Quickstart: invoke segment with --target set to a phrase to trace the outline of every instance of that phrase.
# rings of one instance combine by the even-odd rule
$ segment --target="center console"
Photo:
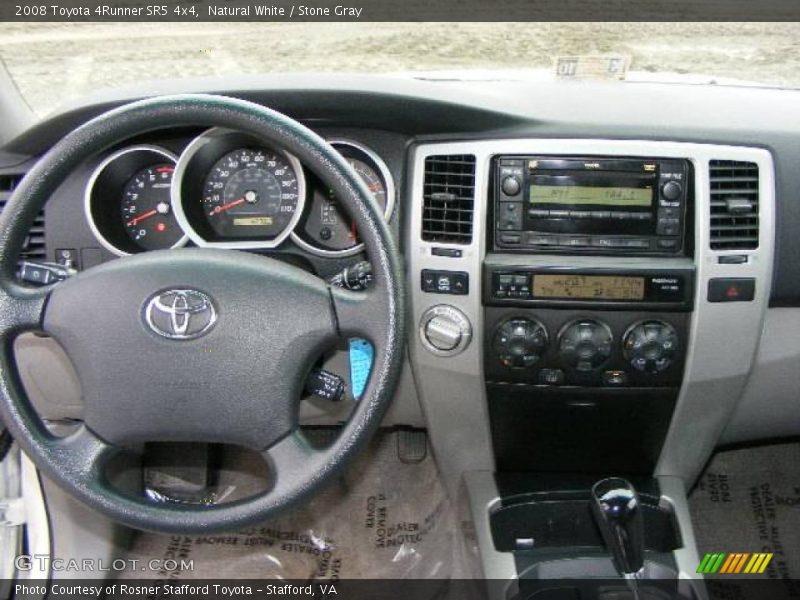
[[[688,333],[688,316],[693,307],[695,270],[691,260],[691,206],[692,168],[687,160],[634,157],[526,155],[493,156],[488,236],[482,276],[484,323],[483,361],[494,451],[499,471],[624,472],[651,473],[664,440],[682,379]]]
[[[599,481],[621,479],[639,492],[644,512],[642,553],[647,574],[690,581],[688,588],[664,590],[668,597],[693,597],[698,560],[685,494],[708,459],[748,377],[760,336],[770,285],[774,224],[774,175],[770,153],[759,149],[659,141],[571,139],[519,139],[430,143],[412,149],[412,201],[406,249],[415,334],[410,343],[411,362],[436,457],[451,493],[469,504],[463,521],[470,523],[480,570],[495,586],[493,597],[536,597],[531,580],[622,578],[615,552],[589,509]],[[595,598],[594,591],[567,586],[558,597]]]

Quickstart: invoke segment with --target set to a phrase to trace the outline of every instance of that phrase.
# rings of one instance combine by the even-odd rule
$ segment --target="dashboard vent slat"
[[[20,258],[26,260],[46,260],[45,232],[45,222],[44,211],[40,211],[35,220],[26,238]],[[21,180],[24,174],[15,174],[0,174],[0,214],[4,209],[6,204],[15,188]]]
[[[757,164],[749,162],[725,160],[711,160],[709,164],[710,170],[710,247],[714,250],[733,250],[754,249],[758,247],[759,239],[759,172]]]
[[[425,163],[422,224],[422,239],[426,241],[460,244],[468,244],[472,241],[475,186],[475,155],[443,155],[427,157]]]

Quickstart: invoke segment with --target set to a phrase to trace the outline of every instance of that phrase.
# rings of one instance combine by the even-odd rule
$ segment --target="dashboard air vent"
[[[759,242],[759,171],[756,163],[726,160],[711,160],[710,165],[710,195],[711,203],[710,248],[716,250],[756,249]]]
[[[45,260],[46,256],[45,241],[45,228],[44,213],[42,210],[37,216],[35,221],[26,239],[20,258],[30,260]],[[22,174],[0,174],[0,214],[3,211],[7,202],[15,188],[24,175]]]
[[[475,186],[475,172],[476,160],[474,155],[443,155],[427,157],[425,163],[422,224],[422,239],[426,241],[460,244],[468,244],[472,241]]]

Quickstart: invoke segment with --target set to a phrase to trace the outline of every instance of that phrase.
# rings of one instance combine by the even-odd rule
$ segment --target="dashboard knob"
[[[507,320],[498,326],[493,337],[493,349],[500,362],[505,366],[515,368],[523,368],[530,367],[537,363],[546,351],[548,344],[548,336],[546,328],[538,321],[526,318],[519,317]]]
[[[636,323],[630,327],[623,338],[623,354],[632,367],[639,371],[651,373],[657,373],[665,370],[671,365],[678,350],[678,335],[675,329],[668,323],[657,320],[649,320]]]
[[[661,194],[663,198],[669,201],[673,201],[677,200],[681,197],[682,193],[682,187],[680,183],[676,181],[670,181],[662,185],[661,190]]]
[[[427,323],[425,333],[427,340],[436,348],[443,351],[449,351],[455,348],[461,340],[462,334],[460,327],[456,323],[444,316],[436,316]]]
[[[610,328],[604,323],[591,319],[582,319],[569,324],[562,329],[559,338],[559,355],[566,365],[581,372],[591,371],[600,367],[609,359],[612,349],[613,335]]]
[[[507,196],[515,196],[520,192],[521,186],[519,179],[513,176],[508,176],[503,179],[502,184],[502,189],[503,193]]]
[[[468,345],[471,339],[472,331],[471,323],[464,313],[451,305],[438,305],[429,309],[424,313],[420,323],[420,337],[423,344],[430,352],[442,356],[453,356],[463,351]]]

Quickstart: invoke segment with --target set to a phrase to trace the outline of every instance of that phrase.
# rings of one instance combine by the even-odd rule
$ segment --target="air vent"
[[[756,249],[759,242],[759,173],[757,164],[749,162],[722,160],[711,160],[710,165],[710,191],[711,205],[710,248],[716,250]]]
[[[472,240],[475,185],[475,155],[448,155],[446,156],[429,156],[425,162],[424,187],[424,199],[422,221],[422,239],[426,241],[460,244],[469,244]]]
[[[45,260],[46,256],[45,239],[45,229],[44,212],[42,211],[38,214],[26,240],[20,258],[31,260]],[[16,186],[22,178],[24,174],[0,174],[0,214],[3,210],[7,202]]]

